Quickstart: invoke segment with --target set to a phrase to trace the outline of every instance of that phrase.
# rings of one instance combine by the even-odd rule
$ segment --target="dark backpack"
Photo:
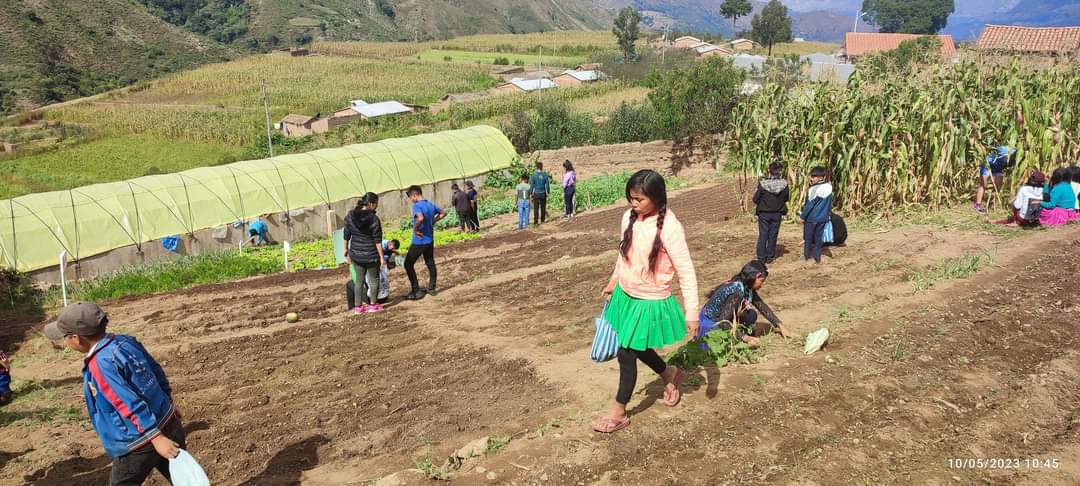
[[[1015,153],[1010,153],[1010,155],[995,154],[988,164],[992,173],[1000,173],[1005,171],[1015,165]]]

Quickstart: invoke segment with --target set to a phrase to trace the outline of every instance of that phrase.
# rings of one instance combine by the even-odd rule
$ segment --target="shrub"
[[[510,64],[510,60],[508,58],[504,57],[496,57],[494,60],[493,64],[498,65],[508,65]]]
[[[515,66],[525,66],[525,61],[521,59],[518,59],[513,62],[514,67]]]
[[[443,59],[446,62],[450,62],[452,61],[452,57],[450,56],[444,56]],[[418,59],[420,58],[418,55]]]
[[[530,149],[530,141],[532,130],[532,121],[529,115],[525,112],[519,110],[512,113],[509,119],[504,119],[501,125],[501,129],[513,145],[518,153],[528,152]]]
[[[529,141],[530,149],[535,150],[558,149],[565,147],[578,146],[588,144],[594,137],[595,127],[590,116],[586,114],[573,113],[570,109],[568,104],[560,102],[539,105],[532,127]]]
[[[599,129],[598,138],[600,143],[606,144],[632,142],[644,142],[657,139],[655,121],[655,111],[649,103],[637,106],[622,102],[618,108],[610,114],[607,120]]]

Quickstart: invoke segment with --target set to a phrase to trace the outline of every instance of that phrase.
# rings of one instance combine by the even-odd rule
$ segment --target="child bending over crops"
[[[10,373],[11,366],[9,357],[2,351],[0,351],[0,406],[4,406],[10,402],[12,398],[12,393],[10,387],[11,380]]]
[[[994,190],[997,191],[1002,188],[1003,174],[1008,167],[1012,166],[1015,160],[1015,152],[1007,146],[999,146],[994,152],[987,156],[986,161],[980,165],[978,183],[974,205],[974,209],[978,212],[983,213],[987,211],[982,203],[987,188],[988,182],[992,181]]]
[[[760,181],[753,196],[759,225],[759,233],[757,245],[757,258],[766,263],[772,262],[776,256],[776,246],[781,223],[783,216],[787,214],[787,205],[789,198],[789,190],[788,181],[782,177],[783,165],[778,161],[773,161],[768,168],[768,176]]]
[[[744,266],[740,272],[727,281],[714,288],[708,295],[708,300],[699,313],[700,327],[697,337],[701,337],[712,330],[718,328],[725,330],[731,330],[733,322],[737,322],[736,336],[751,347],[757,347],[760,343],[758,336],[764,335],[767,331],[756,328],[758,310],[770,324],[770,332],[774,327],[784,338],[797,336],[788,330],[763,300],[759,292],[766,280],[768,273],[766,264],[758,260],[752,260]]]
[[[263,219],[257,217],[248,227],[247,233],[248,237],[246,241],[247,244],[260,245],[269,244],[268,231],[267,225]]]
[[[160,365],[134,337],[107,333],[108,317],[100,307],[93,303],[78,302],[66,306],[60,313],[57,320],[45,326],[44,335],[52,341],[62,341],[63,345],[83,354],[83,388],[90,420],[112,462],[109,485],[140,485],[156,469],[169,480],[169,459],[176,458],[185,444],[185,435],[179,414],[173,403],[171,387]]]
[[[1075,208],[1077,201],[1067,174],[1069,169],[1059,168],[1052,173],[1049,184],[1044,189],[1043,202],[1041,203],[1042,209],[1039,219],[1042,226],[1059,226],[1079,219]]]
[[[807,200],[801,212],[800,217],[804,224],[804,260],[812,259],[817,263],[821,262],[822,248],[824,244],[824,232],[826,223],[830,222],[833,199],[833,192],[831,184],[827,180],[825,167],[817,166],[810,170],[811,185],[808,192]]]
[[[604,316],[617,334],[619,346],[617,354],[620,370],[618,391],[609,412],[593,423],[594,430],[604,433],[616,432],[629,425],[626,406],[636,385],[638,360],[642,361],[665,381],[664,403],[669,406],[676,406],[681,400],[680,386],[684,376],[683,371],[673,366],[668,366],[654,349],[677,343],[687,335],[695,335],[698,330],[697,309],[698,303],[696,274],[686,242],[683,226],[667,206],[666,186],[663,177],[651,170],[641,170],[631,176],[626,185],[625,196],[631,207],[625,214],[622,225],[622,236],[614,272],[602,294],[611,298]],[[672,280],[677,273],[683,295],[685,314],[671,294]]]
[[[1040,205],[1043,197],[1043,186],[1046,181],[1045,176],[1042,172],[1034,171],[1029,177],[1027,183],[1019,187],[1012,206],[1012,214],[1004,220],[999,221],[995,224],[1016,225],[1023,227],[1039,226],[1039,216],[1042,209]]]

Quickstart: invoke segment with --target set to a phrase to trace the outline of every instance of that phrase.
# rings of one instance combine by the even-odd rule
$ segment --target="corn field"
[[[321,56],[299,57],[263,54],[228,63],[211,65],[151,82],[127,94],[96,103],[82,103],[46,111],[47,119],[84,124],[109,134],[149,134],[172,139],[214,144],[249,145],[258,137],[265,136],[260,81],[267,80],[271,116],[274,122],[289,113],[313,115],[317,112],[328,114],[355,99],[373,101],[395,100],[422,104],[437,100],[446,94],[480,90],[496,84],[483,68],[464,64],[408,62]]]
[[[329,55],[348,56],[372,59],[391,59],[415,56],[432,48],[428,43],[398,42],[342,42],[314,42],[310,48],[311,52]]]
[[[809,168],[820,165],[829,169],[839,205],[851,210],[872,209],[887,211],[902,205],[928,205],[936,208],[968,198],[975,189],[977,169],[994,146],[1005,144],[1017,148],[1017,164],[1007,175],[1005,193],[997,196],[1006,201],[1032,170],[1052,171],[1056,167],[1080,164],[1080,64],[1065,65],[1042,70],[1028,69],[1015,62],[993,70],[974,62],[936,69],[927,74],[873,85],[856,77],[847,88],[824,83],[805,90],[784,91],[782,87],[770,86],[740,103],[733,114],[729,146],[731,159],[747,176],[759,175],[774,158],[783,161],[798,192],[789,204],[798,208],[805,199]]]

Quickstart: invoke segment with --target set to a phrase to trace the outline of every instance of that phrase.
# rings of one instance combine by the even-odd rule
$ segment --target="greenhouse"
[[[57,265],[60,253],[66,251],[70,260],[78,260],[118,248],[245,220],[265,214],[330,204],[359,196],[367,192],[381,193],[448,180],[469,177],[508,167],[517,154],[502,132],[487,125],[282,156],[213,167],[204,167],[171,174],[146,176],[126,181],[92,185],[69,190],[30,194],[0,202],[0,265],[20,271],[31,271]]]

